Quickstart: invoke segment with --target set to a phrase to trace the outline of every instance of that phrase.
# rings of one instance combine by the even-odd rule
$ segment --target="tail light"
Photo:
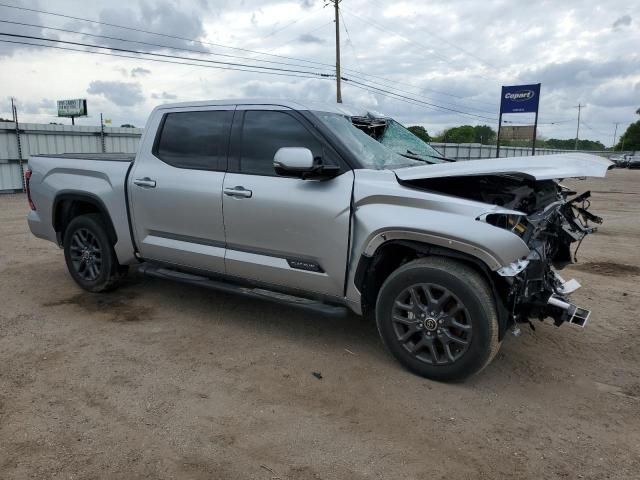
[[[31,196],[30,187],[30,180],[32,175],[32,171],[29,169],[27,169],[24,174],[25,181],[25,185],[27,196],[28,202],[31,209],[35,211],[36,209],[35,205],[32,200]]]

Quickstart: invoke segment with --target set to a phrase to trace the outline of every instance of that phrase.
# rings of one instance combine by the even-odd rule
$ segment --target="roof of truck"
[[[226,99],[186,102],[162,104],[157,107],[158,109],[198,107],[221,105],[271,105],[280,106],[297,110],[308,110],[335,113],[351,116],[365,116],[369,114],[378,117],[384,117],[384,115],[367,108],[359,106],[326,102],[312,102],[301,100],[292,100],[277,98],[243,98],[239,99]]]

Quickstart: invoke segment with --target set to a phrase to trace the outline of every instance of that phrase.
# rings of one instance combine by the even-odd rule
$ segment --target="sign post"
[[[500,148],[500,132],[502,125],[502,117],[504,113],[522,113],[535,112],[535,120],[533,132],[533,137],[532,154],[535,155],[535,146],[538,116],[539,102],[541,83],[536,84],[509,86],[502,86],[497,139],[497,149],[496,158],[499,158]]]
[[[75,118],[80,117],[87,116],[87,103],[86,99],[72,99],[70,100],[61,100],[57,101],[58,117],[70,117],[72,121],[72,125],[75,125]]]

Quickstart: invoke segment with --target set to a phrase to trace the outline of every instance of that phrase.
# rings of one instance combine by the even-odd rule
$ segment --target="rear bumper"
[[[27,217],[27,221],[29,228],[33,235],[39,238],[46,240],[51,241],[57,244],[56,234],[52,226],[46,222],[42,221],[38,211],[31,210]]]

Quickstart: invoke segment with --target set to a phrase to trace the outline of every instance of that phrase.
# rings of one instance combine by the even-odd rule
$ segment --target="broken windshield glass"
[[[385,128],[381,138],[379,139],[382,144],[393,151],[401,155],[409,155],[421,157],[432,163],[442,163],[448,161],[443,159],[441,154],[436,150],[393,119],[387,119]]]

